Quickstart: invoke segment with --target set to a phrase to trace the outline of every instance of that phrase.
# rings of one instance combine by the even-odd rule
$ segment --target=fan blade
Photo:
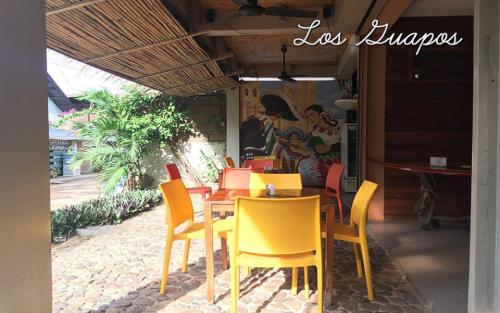
[[[274,16],[289,17],[310,18],[314,18],[318,16],[318,12],[298,9],[293,9],[282,7],[267,7],[265,10],[264,14]]]
[[[248,5],[250,5],[248,4],[250,3],[245,0],[231,0],[239,6]]]
[[[295,78],[294,80],[293,77],[291,77],[288,73],[284,71],[284,72],[281,73],[279,77],[278,75],[278,79],[283,80],[281,81],[295,82]]]
[[[291,74],[288,76],[293,77],[307,77],[310,75],[304,74]]]

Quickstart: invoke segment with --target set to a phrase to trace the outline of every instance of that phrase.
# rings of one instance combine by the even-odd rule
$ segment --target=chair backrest
[[[360,229],[364,229],[366,225],[367,214],[370,203],[373,196],[378,186],[377,184],[369,181],[365,180],[360,187],[355,196],[353,202],[351,210],[351,224],[355,224],[358,225]]]
[[[301,174],[296,173],[294,174],[277,174],[269,173],[271,174],[252,173],[250,176],[250,189],[265,189],[267,184],[272,184],[278,189],[302,189]]]
[[[235,203],[235,222],[234,226],[236,255],[242,252],[269,255],[297,254],[316,250],[316,253],[321,253],[320,206],[320,196],[313,196],[309,197],[289,198],[265,198],[237,197]]]
[[[224,168],[221,188],[228,189],[250,189],[250,177],[251,173],[262,173],[263,168]]]
[[[160,187],[166,206],[166,222],[168,226],[168,232],[173,231],[176,227],[185,222],[194,218],[194,212],[190,196],[183,183],[180,179],[176,179],[161,184]]]
[[[234,160],[233,161],[232,157],[225,157],[224,159],[226,167],[233,168],[237,167],[236,166]]]
[[[251,160],[245,160],[243,166],[245,168],[274,168],[274,160],[268,159],[260,160],[255,159]]]
[[[164,166],[166,171],[168,175],[169,180],[172,180],[181,179],[181,177],[180,172],[176,164],[172,163],[168,164],[165,164]]]
[[[328,189],[332,189],[338,192],[340,192],[341,188],[341,183],[343,171],[344,171],[345,167],[343,164],[337,163],[333,163],[330,168],[327,175],[326,179],[325,188]]]

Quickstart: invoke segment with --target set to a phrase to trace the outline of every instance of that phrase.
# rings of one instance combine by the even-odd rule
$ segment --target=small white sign
[[[447,158],[445,157],[430,157],[430,166],[435,167],[446,167],[447,165]]]

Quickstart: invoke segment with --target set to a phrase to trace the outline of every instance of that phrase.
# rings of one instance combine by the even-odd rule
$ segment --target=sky
[[[106,88],[113,93],[120,93],[121,87],[125,84],[134,84],[134,83],[103,71],[73,59],[67,57],[53,50],[47,49],[47,71],[66,95],[72,97],[81,95],[86,91]]]

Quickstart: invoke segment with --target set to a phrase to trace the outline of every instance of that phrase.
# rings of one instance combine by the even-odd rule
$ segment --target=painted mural
[[[240,92],[240,155],[244,158],[251,158],[255,156],[274,156],[282,160],[285,171],[290,172],[297,172],[302,174],[304,184],[310,186],[320,186],[324,185],[327,173],[332,163],[341,163],[341,132],[343,128],[346,112],[335,105],[335,100],[350,97],[350,81],[306,82],[302,81],[293,83],[285,82],[254,82],[241,85]]]

